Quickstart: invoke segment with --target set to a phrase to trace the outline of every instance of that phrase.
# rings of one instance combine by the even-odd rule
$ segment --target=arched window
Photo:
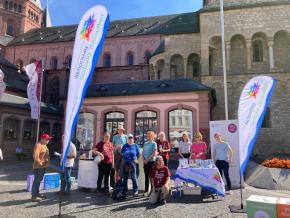
[[[193,131],[192,119],[193,115],[192,111],[185,109],[177,109],[170,111],[168,115],[171,122],[169,122],[169,136],[170,142],[172,146],[176,147],[181,139],[183,133],[188,133],[188,134],[191,140],[192,139]]]
[[[39,22],[39,18],[37,14],[36,16],[36,22],[38,23]]]
[[[59,103],[60,91],[60,79],[58,77],[54,77],[50,82],[48,86],[47,94],[49,99],[48,98],[49,103],[56,105],[60,104]]]
[[[253,43],[253,61],[256,62],[263,62],[263,45],[262,41],[258,40],[255,40]]]
[[[265,115],[263,120],[262,127],[263,128],[271,128],[271,111],[269,107],[268,107]]]
[[[12,36],[14,35],[13,24],[9,22],[8,21],[7,26],[6,34]]]
[[[76,131],[76,140],[80,146],[81,149],[89,150],[92,148],[94,140],[94,130],[95,132],[94,125],[94,114],[90,113],[80,113],[78,120]]]
[[[64,64],[64,66],[68,69],[72,68],[71,67],[72,60],[72,56],[71,55],[67,55],[69,56],[66,56]]]
[[[184,64],[183,57],[181,56],[182,55],[176,54],[171,57],[170,71],[170,75],[171,79],[183,78],[184,76]]]
[[[136,143],[140,144],[138,145],[142,145],[145,143],[146,139],[146,135],[147,131],[151,130],[155,132],[156,134],[157,130],[157,114],[156,112],[147,110],[148,111],[141,111],[136,113],[135,118],[135,131]]]
[[[104,67],[110,67],[111,65],[111,55],[109,54],[105,54],[104,57]]]
[[[24,123],[23,130],[23,140],[30,141],[34,141],[36,138],[36,131],[37,125],[35,121],[30,120],[26,120]]]
[[[35,63],[36,61],[36,59],[35,58],[31,58],[29,63]]]
[[[15,2],[13,8],[16,13],[18,8],[18,7],[16,3]]]
[[[199,77],[200,73],[200,59],[198,54],[193,53],[188,56],[187,65],[187,77],[190,78],[194,78]]]
[[[57,70],[58,68],[58,61],[57,57],[52,57],[51,60],[51,69],[53,70]]]
[[[124,113],[120,112],[110,112],[105,115],[105,123],[104,127],[105,127],[104,131],[109,132],[111,135],[112,136],[116,134],[117,134],[117,129],[119,125],[120,125],[124,126],[125,118]],[[111,138],[112,140],[112,137]]]
[[[9,2],[9,10],[13,10],[13,3],[11,2]]]
[[[9,8],[9,4],[8,1],[5,1],[5,9],[8,9]]]
[[[31,18],[31,12],[32,11],[28,10],[28,17]]]
[[[22,6],[20,5],[18,5],[18,12],[21,13],[22,13]]]
[[[128,52],[127,55],[127,65],[131,66],[134,65],[134,56],[132,52]]]
[[[155,79],[159,80],[161,79],[163,70],[164,68],[164,61],[165,60],[161,59],[157,61],[155,69],[156,70],[157,78]]]
[[[17,140],[18,136],[19,127],[20,121],[18,119],[14,118],[6,118],[4,122],[4,140]]]

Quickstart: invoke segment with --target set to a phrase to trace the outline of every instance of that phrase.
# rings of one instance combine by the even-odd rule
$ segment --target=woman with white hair
[[[168,166],[169,156],[170,148],[170,144],[168,140],[167,140],[164,132],[160,132],[158,136],[158,138],[156,142],[157,143],[158,153],[163,157],[164,165],[167,166]]]

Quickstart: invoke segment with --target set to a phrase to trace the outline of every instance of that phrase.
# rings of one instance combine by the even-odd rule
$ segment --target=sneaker
[[[162,202],[161,203],[164,205],[167,203],[165,199],[160,201]]]
[[[147,193],[146,191],[143,195],[144,197],[148,197],[149,195],[148,191]]]
[[[36,196],[42,199],[45,199],[47,197],[43,194],[39,194]]]
[[[225,194],[230,195],[232,195],[233,194],[232,190],[230,190]]]
[[[138,191],[137,191],[133,193],[133,197],[138,197]]]
[[[32,197],[31,200],[33,202],[40,202],[42,199],[38,197]]]

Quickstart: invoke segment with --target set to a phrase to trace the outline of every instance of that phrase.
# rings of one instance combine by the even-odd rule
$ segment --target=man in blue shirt
[[[126,194],[128,190],[128,180],[130,174],[133,186],[133,196],[138,196],[137,172],[138,163],[138,159],[140,155],[140,150],[138,144],[134,144],[134,138],[132,134],[128,134],[128,143],[124,144],[122,148],[122,157],[121,168],[124,185],[124,189]]]
[[[121,177],[120,172],[120,166],[122,158],[121,150],[124,144],[128,143],[128,139],[127,135],[124,134],[125,129],[124,128],[122,125],[119,125],[117,130],[118,132],[118,134],[114,135],[113,138],[112,142],[114,146],[114,171],[113,169],[110,175],[111,179],[110,178],[111,183],[111,187],[114,187],[115,184],[119,179]]]

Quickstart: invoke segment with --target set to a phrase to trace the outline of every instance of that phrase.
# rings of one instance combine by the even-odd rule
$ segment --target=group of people
[[[147,131],[147,139],[143,146],[142,154],[138,144],[134,143],[134,136],[131,134],[125,135],[123,126],[118,126],[118,134],[114,135],[111,141],[111,136],[108,132],[104,132],[102,140],[93,147],[93,152],[94,156],[98,156],[100,161],[98,165],[99,172],[97,184],[97,190],[100,192],[109,192],[109,184],[113,189],[117,182],[121,181],[126,195],[128,191],[128,179],[131,178],[133,186],[133,196],[138,196],[138,182],[139,168],[138,159],[142,157],[143,163],[143,167],[145,178],[145,191],[144,196],[149,196],[149,202],[153,204],[160,200],[165,204],[170,192],[170,172],[168,168],[169,155],[171,150],[169,141],[167,140],[164,132],[160,132],[158,136],[152,131]],[[46,134],[42,134],[40,142],[34,147],[34,162],[33,166],[35,178],[32,189],[32,201],[40,201],[44,196],[39,193],[39,185],[43,178],[45,171],[49,163],[49,153],[46,145],[52,137]],[[231,182],[229,176],[229,164],[232,160],[233,152],[229,144],[224,141],[220,133],[216,133],[214,137],[217,142],[214,146],[213,155],[213,159],[221,174],[225,176],[229,193],[231,193]],[[203,159],[207,158],[207,146],[204,141],[201,133],[197,132],[192,143],[187,133],[182,134],[182,139],[179,143],[178,152],[180,158]],[[71,172],[76,156],[76,148],[72,142],[68,153],[64,172],[62,175],[62,183],[61,190],[65,193],[69,193],[71,184],[70,179]],[[151,190],[149,190],[149,184],[151,184]],[[102,188],[102,183],[105,186]]]
[[[123,126],[118,126],[118,134],[114,135],[111,141],[109,132],[104,133],[102,141],[93,147],[93,151],[94,155],[98,155],[102,161],[98,164],[99,172],[97,186],[97,190],[101,192],[109,192],[109,176],[110,178],[110,186],[113,188],[118,181],[122,181],[124,188],[125,196],[128,191],[128,179],[131,178],[133,186],[133,196],[138,196],[138,182],[139,168],[138,159],[142,156],[144,165],[145,183],[145,196],[149,196],[149,183],[151,183],[151,189],[150,202],[155,203],[158,199],[156,197],[157,193],[162,195],[161,201],[165,202],[169,192],[170,171],[167,166],[169,157],[170,147],[169,142],[167,141],[163,132],[159,133],[159,139],[155,142],[156,134],[152,131],[147,131],[147,140],[144,145],[142,155],[138,144],[134,143],[134,136],[131,134],[125,135]],[[104,181],[104,186],[102,189],[102,184]]]

